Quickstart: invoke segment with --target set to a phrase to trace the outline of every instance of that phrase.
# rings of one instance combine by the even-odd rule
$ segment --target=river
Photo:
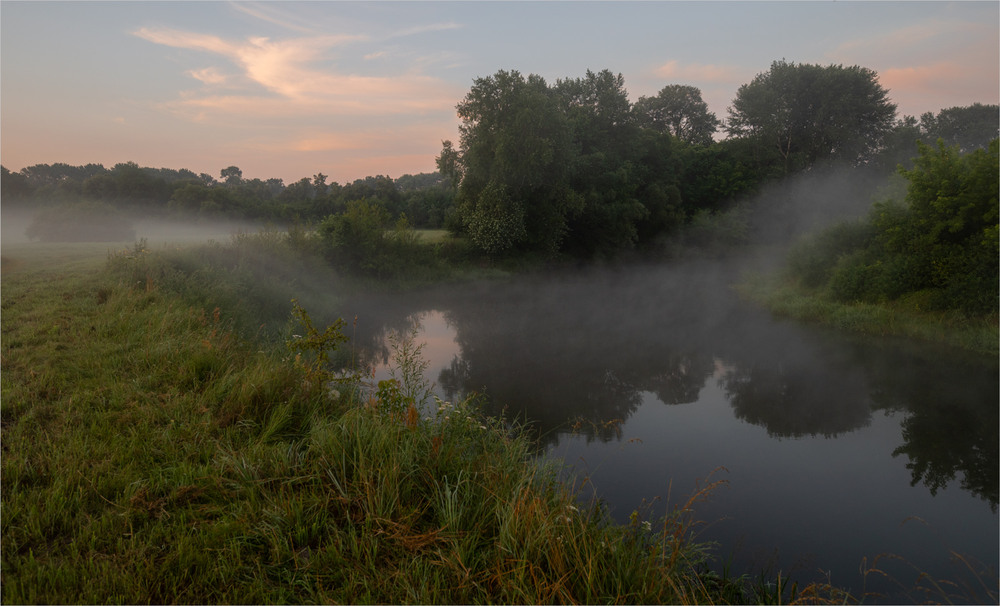
[[[526,422],[538,441],[539,458],[564,462],[563,476],[583,487],[583,498],[601,498],[616,519],[625,522],[634,510],[653,518],[684,502],[697,488],[723,479],[696,507],[698,541],[714,541],[717,564],[738,572],[763,569],[804,583],[818,581],[849,589],[867,602],[988,601],[984,588],[997,592],[998,540],[998,360],[906,340],[862,338],[781,319],[740,300],[729,286],[739,277],[715,262],[530,276],[431,291],[402,297],[372,297],[348,302],[341,310],[358,317],[353,330],[360,356],[375,365],[377,376],[387,375],[386,330],[416,326],[428,379],[441,399],[453,400],[474,392],[487,394],[486,412]]]

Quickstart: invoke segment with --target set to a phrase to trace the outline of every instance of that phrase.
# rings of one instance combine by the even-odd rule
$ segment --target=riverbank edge
[[[817,291],[805,288],[778,273],[767,274],[753,273],[745,276],[734,288],[742,298],[767,309],[777,316],[829,327],[841,331],[876,337],[899,337],[935,343],[956,348],[979,355],[997,357],[1000,352],[1000,336],[997,314],[984,318],[970,318],[959,313],[919,310],[917,304],[904,299],[893,303],[842,303],[830,300]]]
[[[528,462],[528,444],[503,422],[479,418],[470,403],[440,404],[434,419],[415,419],[390,388],[377,402],[361,402],[358,391],[317,388],[299,358],[238,337],[224,309],[207,310],[160,288],[154,278],[124,281],[94,261],[52,262],[42,270],[19,258],[3,275],[3,540],[3,602],[453,602],[778,602],[789,599],[788,587],[760,578],[720,578],[700,566],[709,547],[686,541],[691,500],[677,508],[678,516],[617,526],[597,506],[582,513],[574,493]],[[351,459],[353,479],[329,473],[337,459],[327,449],[339,447],[340,461]],[[486,524],[469,515],[448,520],[459,504],[486,517]],[[397,404],[396,414],[379,414],[387,398]],[[483,456],[467,461],[459,454],[471,450]],[[445,464],[442,453],[458,453]],[[146,255],[134,249],[122,255]]]

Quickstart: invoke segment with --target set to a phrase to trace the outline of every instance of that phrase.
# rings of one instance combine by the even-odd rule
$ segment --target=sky
[[[38,163],[101,164],[109,168],[120,162],[206,173],[218,179],[223,168],[238,165],[245,178],[281,178],[287,184],[321,173],[342,184],[371,175],[399,176],[433,171],[444,140],[459,141],[456,108],[476,80],[503,69],[538,74],[550,83],[606,69],[622,74],[632,102],[674,83],[698,87],[710,110],[724,120],[738,89],[781,59],[797,63],[857,65],[875,70],[901,117],[976,103],[998,104],[1000,93],[1000,2],[377,2],[53,2],[1,0],[0,5],[0,163],[12,171]]]

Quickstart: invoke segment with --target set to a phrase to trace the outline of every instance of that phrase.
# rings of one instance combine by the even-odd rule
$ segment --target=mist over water
[[[774,268],[797,235],[837,220],[865,215],[877,182],[832,171],[805,176],[769,193],[750,213],[751,237],[759,246],[743,255],[718,257],[687,255],[672,261],[535,274],[504,281],[439,288],[400,297],[366,297],[340,304],[345,317],[358,317],[357,342],[374,344],[369,357],[386,377],[384,331],[420,323],[430,379],[444,400],[485,392],[487,413],[522,420],[538,440],[540,458],[564,461],[566,478],[584,487],[584,497],[601,499],[620,522],[649,501],[653,518],[687,497],[714,470],[729,483],[698,508],[698,518],[709,522],[698,538],[718,542],[717,554],[738,572],[766,567],[803,581],[828,581],[860,594],[873,592],[866,602],[922,600],[913,588],[920,570],[939,580],[970,581],[948,558],[951,549],[997,570],[998,400],[998,361],[904,340],[861,338],[777,318],[739,299],[732,287],[746,272]],[[890,577],[862,572],[862,561],[886,571]],[[891,552],[904,560],[876,559]]]

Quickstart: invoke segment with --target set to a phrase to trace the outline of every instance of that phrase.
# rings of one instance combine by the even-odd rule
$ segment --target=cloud
[[[190,70],[186,73],[193,78],[202,82],[208,85],[219,85],[223,84],[227,81],[228,77],[217,69],[212,67],[196,70]]]
[[[711,82],[728,83],[738,79],[743,70],[733,66],[706,64],[690,64],[682,65],[678,60],[672,60],[655,69],[655,75],[664,78],[685,80],[695,82]]]
[[[236,10],[260,20],[291,30],[309,34],[317,32],[315,27],[307,24],[302,24],[294,23],[295,17],[282,11],[275,10],[273,3],[267,3],[241,2],[230,1],[229,5]]]
[[[882,85],[889,90],[891,98],[908,99],[908,105],[898,107],[901,114],[917,115],[926,111],[936,112],[947,107],[966,106],[978,102],[992,104],[996,104],[1000,98],[1000,76],[995,74],[990,78],[983,78],[980,66],[948,61],[941,61],[922,65],[884,69],[880,74],[879,80]]]
[[[316,66],[328,66],[329,58],[325,55],[329,50],[349,43],[368,39],[363,35],[328,35],[275,40],[265,37],[251,37],[243,41],[228,41],[216,36],[161,29],[142,28],[136,32],[137,36],[158,44],[207,52],[225,57],[239,67],[248,81],[262,87],[285,102],[279,104],[276,98],[251,91],[227,96],[186,94],[179,100],[165,105],[178,109],[186,106],[201,111],[212,109],[269,115],[300,112],[304,110],[326,113],[348,112],[354,113],[450,111],[460,93],[438,79],[411,73],[390,77],[345,74]],[[205,84],[218,84],[225,78],[218,69],[207,68],[187,73]]]

